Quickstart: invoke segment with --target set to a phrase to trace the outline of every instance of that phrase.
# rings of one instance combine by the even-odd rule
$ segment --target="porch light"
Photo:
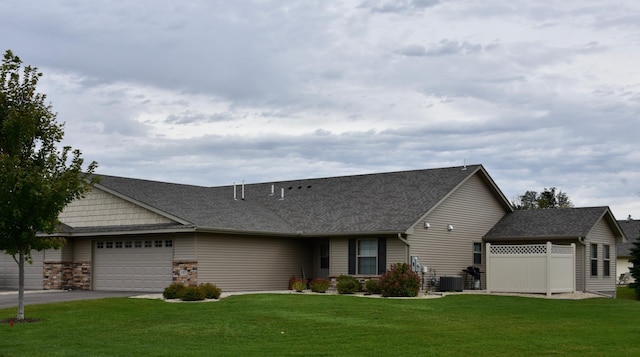
[[[424,228],[426,229],[430,228],[430,224],[428,222],[424,222]]]
[[[453,231],[454,228],[453,225],[449,224],[447,227],[448,231]]]

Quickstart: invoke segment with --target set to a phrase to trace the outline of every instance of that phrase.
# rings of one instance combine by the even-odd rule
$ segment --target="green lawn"
[[[375,299],[346,296],[301,294],[279,295],[260,294],[229,297],[218,302],[204,303],[167,303],[162,301],[120,298],[27,306],[26,317],[41,318],[40,322],[0,326],[0,356],[173,356],[331,356],[482,355],[640,355],[640,347],[637,342],[640,335],[640,302],[635,300],[602,298],[576,301],[481,295],[459,295],[436,299]],[[0,310],[0,320],[16,314],[14,309]]]

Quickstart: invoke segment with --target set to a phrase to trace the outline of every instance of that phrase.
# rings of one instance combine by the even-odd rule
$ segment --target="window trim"
[[[376,275],[378,271],[378,239],[358,239],[356,249],[356,274],[361,275]],[[361,259],[365,259],[369,259],[373,258],[375,264],[372,273],[364,273],[360,271],[362,270],[361,266]],[[364,254],[361,254],[361,242],[366,242],[373,243],[373,247],[372,251],[373,253],[368,255]]]
[[[607,277],[611,276],[611,260],[610,262],[611,252],[610,245],[604,243],[603,248],[603,276]]]
[[[590,246],[590,257],[591,265],[590,274],[593,278],[598,276],[598,245],[595,243],[591,243]]]
[[[473,264],[476,265],[481,265],[482,263],[482,243],[480,242],[473,242]],[[477,247],[480,249],[476,250],[476,248]]]

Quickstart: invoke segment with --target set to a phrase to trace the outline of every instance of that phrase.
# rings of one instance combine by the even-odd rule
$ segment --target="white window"
[[[118,241],[116,242],[115,243],[115,248],[121,248],[123,247],[123,243],[122,241]]]
[[[132,241],[125,241],[125,248],[132,248]]]
[[[164,246],[167,247],[172,247],[173,245],[173,244],[172,240],[165,240]]]
[[[591,276],[596,276],[598,275],[598,271],[597,266],[598,268],[598,262],[597,257],[598,259],[598,253],[597,244],[591,244],[590,246],[591,250],[590,254],[591,262]]]
[[[473,242],[473,264],[478,265],[482,264],[482,243]]]
[[[156,240],[155,243],[155,247],[162,247],[163,245],[163,241],[161,240]]]
[[[106,242],[106,248],[113,248],[113,242]]]
[[[373,275],[377,274],[377,240],[358,240],[357,259],[357,274],[364,275]]]
[[[137,248],[141,248],[142,246],[142,241],[135,241],[134,243],[134,247]]]
[[[96,244],[96,248],[99,249],[103,249],[104,247],[104,242],[97,242]]]
[[[150,248],[152,247],[152,243],[154,242],[150,241],[145,241],[144,246],[146,248]]]
[[[603,245],[603,275],[606,276],[610,276],[610,245]]]

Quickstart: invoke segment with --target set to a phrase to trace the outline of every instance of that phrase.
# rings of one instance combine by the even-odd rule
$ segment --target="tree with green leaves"
[[[633,265],[630,269],[631,276],[636,280],[628,286],[635,290],[636,296],[639,301],[640,299],[640,231],[637,237],[629,237],[629,239],[634,239],[633,244],[630,250],[631,258],[629,261]]]
[[[12,256],[18,266],[19,295],[18,320],[24,320],[24,264],[31,261],[31,251],[63,247],[65,240],[47,235],[54,233],[59,225],[58,216],[65,206],[74,200],[82,197],[90,188],[93,173],[97,165],[94,161],[84,171],[81,152],[68,146],[60,147],[64,132],[64,124],[58,123],[50,105],[45,104],[45,95],[36,92],[37,82],[42,75],[35,67],[23,66],[20,58],[7,49],[4,56],[0,73],[0,250]]]
[[[558,208],[568,208],[573,207],[573,205],[567,194],[559,189],[556,193],[557,187],[552,187],[550,188],[546,188],[541,192],[539,193],[535,191],[527,191],[516,199],[511,202],[514,208],[520,210],[535,209]]]

